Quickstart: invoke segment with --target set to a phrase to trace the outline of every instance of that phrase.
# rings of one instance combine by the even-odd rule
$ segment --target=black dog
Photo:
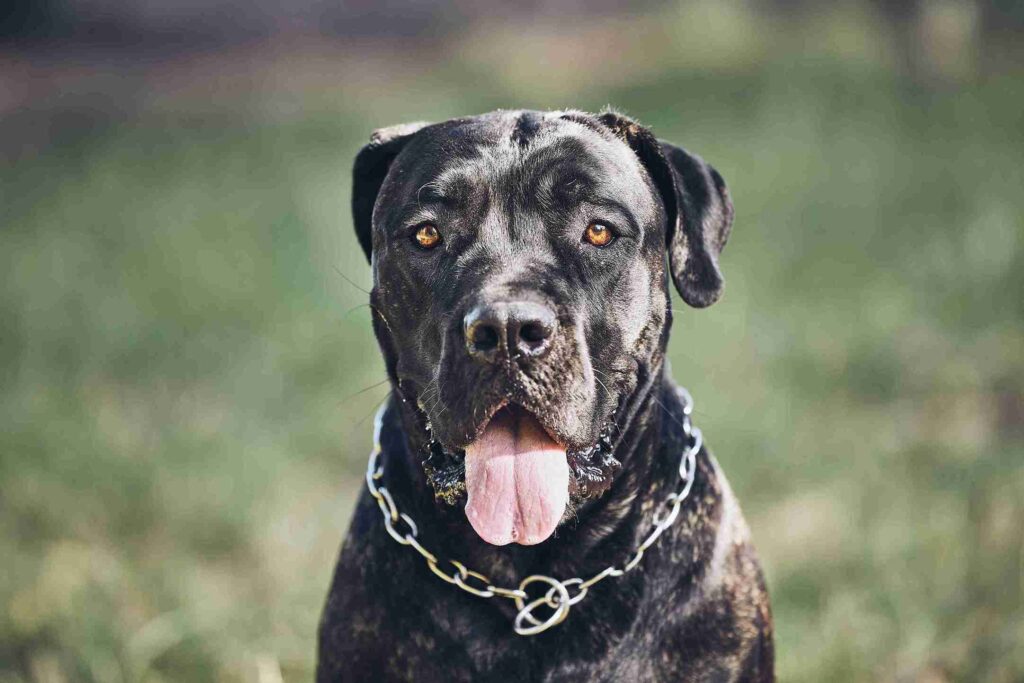
[[[621,115],[572,112],[499,112],[432,125],[419,124],[379,130],[354,162],[353,208],[357,236],[372,264],[374,326],[394,392],[379,420],[379,455],[342,550],[320,627],[318,681],[774,681],[772,625],[766,590],[745,523],[725,478],[689,424],[689,409],[666,370],[664,355],[671,319],[668,274],[688,305],[704,307],[718,299],[724,283],[716,260],[729,234],[733,210],[724,182],[714,168]],[[657,527],[665,533],[642,546]]]

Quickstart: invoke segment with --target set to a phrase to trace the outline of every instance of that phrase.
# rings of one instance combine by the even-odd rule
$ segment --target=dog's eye
[[[420,247],[424,249],[431,249],[437,246],[441,241],[441,235],[436,226],[429,224],[424,224],[417,229],[413,236],[414,242]]]
[[[602,223],[592,222],[587,227],[582,238],[590,244],[597,247],[604,247],[614,242],[615,236],[610,227]]]

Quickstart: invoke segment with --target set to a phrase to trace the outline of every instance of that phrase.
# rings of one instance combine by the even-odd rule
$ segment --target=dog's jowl
[[[718,257],[729,236],[733,209],[724,181],[710,165],[620,114],[517,111],[381,129],[355,158],[352,205],[358,239],[373,267],[373,323],[393,390],[378,416],[377,440],[364,490],[342,549],[320,625],[318,681],[773,681],[772,623],[764,581],[738,504],[691,416],[689,396],[670,377],[664,356],[671,322],[670,285],[693,307],[710,306],[723,292]]]

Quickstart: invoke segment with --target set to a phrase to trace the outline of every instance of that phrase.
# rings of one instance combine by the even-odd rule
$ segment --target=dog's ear
[[[631,119],[615,112],[605,112],[598,117],[601,122],[633,149],[649,173],[663,201],[667,216],[666,244],[672,277],[678,291],[687,304],[699,308],[709,306],[719,298],[723,290],[724,280],[718,265],[718,257],[730,234],[733,216],[733,207],[725,182],[717,171],[698,157],[673,144],[657,140],[651,132]]]
[[[377,130],[372,134],[370,142],[363,147],[356,156],[353,168],[352,195],[352,207],[354,227],[360,244],[365,253],[367,260],[371,260],[372,250],[372,217],[378,195],[392,162],[413,135],[428,124],[424,122],[408,123]]]

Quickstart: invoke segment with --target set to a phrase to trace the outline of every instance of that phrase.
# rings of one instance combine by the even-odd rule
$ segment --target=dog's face
[[[686,301],[702,307],[717,298],[723,284],[715,261],[728,233],[731,209],[722,179],[699,159],[660,143],[636,123],[612,113],[596,117],[576,112],[500,112],[428,126],[415,125],[380,131],[356,160],[353,204],[359,240],[372,258],[374,285],[371,298],[377,334],[393,381],[415,416],[413,442],[421,442],[426,472],[438,496],[454,504],[468,492],[467,515],[480,535],[490,543],[537,543],[547,538],[574,502],[603,493],[618,467],[612,449],[639,382],[660,364],[670,315],[665,270],[667,248],[673,277]]]

